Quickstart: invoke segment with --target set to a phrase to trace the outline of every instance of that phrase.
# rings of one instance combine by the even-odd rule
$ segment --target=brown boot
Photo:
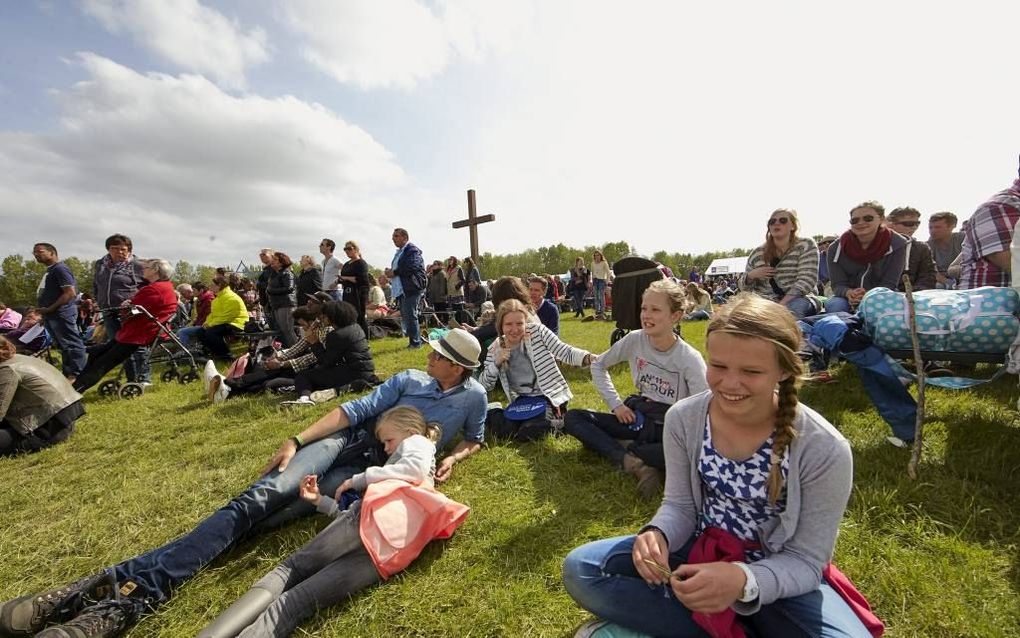
[[[661,494],[663,487],[663,483],[661,472],[657,469],[647,465],[637,456],[629,452],[624,455],[623,464],[623,470],[632,475],[638,480],[638,490],[642,497],[652,499]]]

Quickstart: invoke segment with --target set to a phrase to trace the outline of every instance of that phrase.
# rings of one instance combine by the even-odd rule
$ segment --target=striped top
[[[776,267],[774,278],[778,286],[787,295],[798,297],[815,293],[818,281],[818,269],[819,257],[816,243],[809,236],[798,239],[782,257]],[[746,281],[746,273],[761,266],[770,266],[765,261],[764,244],[752,251],[748,258],[744,277],[740,281],[741,289],[753,292],[768,299],[780,302],[781,296],[774,291],[767,277]]]
[[[524,351],[531,363],[537,379],[537,387],[553,406],[559,406],[572,399],[572,394],[566,381],[557,365],[557,360],[576,367],[582,366],[584,358],[590,352],[569,345],[563,342],[548,328],[532,319],[527,323],[527,335],[523,341]],[[513,391],[505,371],[496,366],[495,359],[500,347],[498,338],[489,347],[485,363],[479,380],[486,390],[492,390],[498,380],[511,403],[518,396]]]

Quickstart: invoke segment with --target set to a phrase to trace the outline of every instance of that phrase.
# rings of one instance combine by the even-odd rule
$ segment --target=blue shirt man
[[[46,327],[58,345],[62,356],[62,372],[72,382],[84,369],[87,357],[85,348],[77,324],[77,283],[73,274],[67,266],[59,260],[57,250],[52,244],[38,243],[33,246],[33,255],[36,261],[47,266],[46,272],[38,288],[38,312],[43,316]]]

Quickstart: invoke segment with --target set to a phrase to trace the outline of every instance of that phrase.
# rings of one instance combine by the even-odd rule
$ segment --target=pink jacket
[[[469,514],[470,508],[454,501],[433,489],[397,479],[390,479],[368,485],[361,506],[359,530],[362,542],[384,580],[406,568],[421,552],[431,540],[449,538]]]

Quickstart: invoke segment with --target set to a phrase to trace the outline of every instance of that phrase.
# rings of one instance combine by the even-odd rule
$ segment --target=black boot
[[[64,624],[50,627],[37,634],[36,638],[114,638],[122,634],[137,622],[141,614],[142,604],[139,600],[125,597],[115,600],[108,600],[84,609],[73,619]]]
[[[271,591],[257,587],[253,587],[218,616],[198,634],[197,638],[234,638],[255,621],[277,598]]]
[[[113,594],[114,583],[111,575],[106,571],[86,577],[68,585],[33,595],[19,597],[0,604],[0,636],[31,636],[42,630],[46,625],[65,621],[76,616],[84,607],[109,597]]]

